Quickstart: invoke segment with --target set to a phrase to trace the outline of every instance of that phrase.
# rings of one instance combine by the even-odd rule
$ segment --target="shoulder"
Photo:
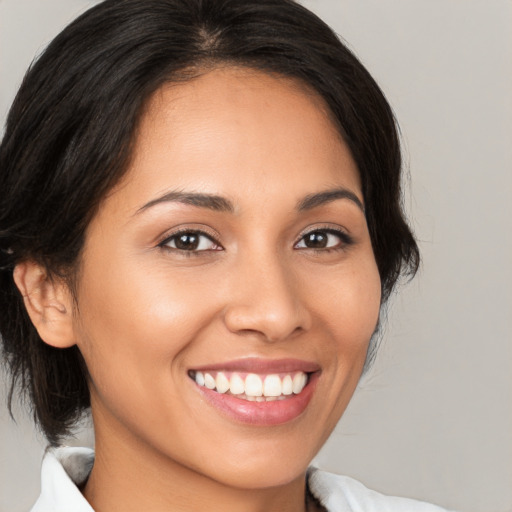
[[[314,468],[311,468],[308,473],[308,484],[311,492],[329,512],[446,512],[446,510],[431,504],[406,498],[387,496],[366,488],[363,484],[349,477],[337,475]]]

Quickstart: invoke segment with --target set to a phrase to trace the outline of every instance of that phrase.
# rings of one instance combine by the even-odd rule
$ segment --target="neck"
[[[306,512],[305,488],[306,484],[305,472],[290,482],[273,487],[247,489],[221,482],[184,465],[133,439],[129,439],[103,434],[101,430],[96,432],[96,457],[94,467],[83,491],[84,495],[96,512],[108,512],[114,510],[156,512],[202,512],[206,509],[211,512]]]

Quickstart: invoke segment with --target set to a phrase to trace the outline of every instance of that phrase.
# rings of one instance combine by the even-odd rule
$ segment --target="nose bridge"
[[[288,337],[297,331],[306,330],[309,324],[307,310],[302,302],[296,276],[277,251],[266,250],[251,253],[239,258],[231,274],[231,296],[225,315],[225,321],[228,328],[231,332],[246,333],[250,332],[262,334],[267,341],[277,341]]]

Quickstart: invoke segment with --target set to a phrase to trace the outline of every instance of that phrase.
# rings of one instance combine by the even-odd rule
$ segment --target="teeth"
[[[215,389],[216,385],[215,379],[208,373],[207,372],[204,376],[205,382],[205,386],[209,389]]]
[[[269,375],[265,378],[264,383],[263,394],[267,397],[279,397],[282,393],[282,385],[281,380],[278,375]]]
[[[293,378],[293,392],[294,394],[298,394],[302,391],[305,386],[307,380],[307,376],[305,374],[301,373],[297,373]]]
[[[263,384],[261,379],[258,375],[254,374],[248,374],[245,380],[245,395],[250,396],[258,397],[263,395]]]
[[[241,377],[237,374],[233,374],[230,381],[230,390],[231,394],[235,395],[244,394],[245,392],[245,386],[244,382]]]
[[[245,374],[245,379],[239,373],[219,372],[203,372],[197,371],[190,374],[198,385],[222,393],[229,393],[245,400],[261,402],[266,401],[282,400],[293,394],[300,394],[308,382],[308,377],[306,373],[302,372],[295,372],[291,374],[280,374],[260,375],[253,373]]]
[[[285,395],[291,395],[293,392],[293,383],[292,378],[290,375],[286,375],[282,382],[282,394]]]
[[[230,382],[224,374],[225,373],[219,372],[215,380],[216,384],[216,388],[217,392],[222,393],[224,393],[230,389]]]
[[[204,376],[202,372],[196,372],[195,376],[195,380],[197,384],[201,386],[205,386],[205,380]]]

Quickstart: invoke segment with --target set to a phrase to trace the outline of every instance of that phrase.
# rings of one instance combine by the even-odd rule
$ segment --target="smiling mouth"
[[[222,371],[193,371],[189,371],[189,376],[195,381],[197,385],[220,394],[230,395],[238,399],[255,402],[269,402],[279,400],[286,400],[301,393],[309,382],[309,373],[298,371],[287,373],[262,374]]]

